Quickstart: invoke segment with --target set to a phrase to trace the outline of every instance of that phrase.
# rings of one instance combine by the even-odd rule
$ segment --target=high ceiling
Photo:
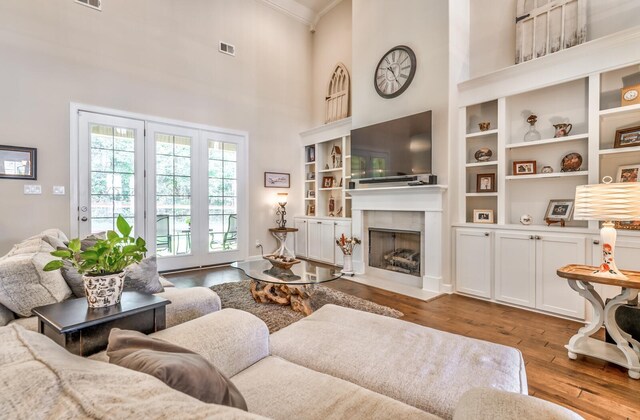
[[[341,0],[262,0],[267,4],[276,9],[309,25],[313,31],[315,25],[321,17],[335,6],[341,2]]]

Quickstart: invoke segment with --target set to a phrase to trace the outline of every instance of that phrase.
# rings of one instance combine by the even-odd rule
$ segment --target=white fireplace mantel
[[[361,238],[365,238],[364,211],[395,211],[420,212],[424,214],[424,230],[421,261],[423,267],[422,290],[437,293],[441,293],[443,261],[443,254],[442,249],[444,240],[443,211],[444,195],[447,190],[447,186],[439,185],[423,185],[419,186],[407,186],[380,188],[362,188],[348,191],[352,198],[352,229],[353,235]],[[362,244],[364,246],[355,248],[353,258],[354,269],[358,275],[367,275],[367,269],[364,256],[368,249],[368,244]]]

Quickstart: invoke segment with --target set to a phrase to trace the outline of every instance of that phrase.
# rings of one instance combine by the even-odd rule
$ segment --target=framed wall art
[[[496,192],[496,181],[495,183],[496,175],[492,173],[490,174],[477,174],[476,192],[481,193],[485,193]]]
[[[33,148],[13,146],[4,145],[0,145],[0,179],[12,179],[37,180],[37,149]]]
[[[616,130],[614,145],[614,148],[633,147],[640,146],[640,126],[632,127],[621,129]]]
[[[574,204],[574,199],[552,199],[549,203],[545,216],[545,220],[550,221],[563,221],[565,222],[570,220],[573,214]]]
[[[640,163],[638,164],[628,165],[619,167],[617,173],[616,182],[640,182],[638,177],[640,170]]]
[[[537,173],[537,165],[535,160],[530,161],[513,161],[513,175],[531,175]]]
[[[491,224],[494,223],[494,214],[493,210],[489,209],[474,209],[473,212],[473,222],[476,223],[487,223]]]
[[[335,178],[332,176],[324,176],[322,182],[322,188],[331,188],[334,186]]]
[[[286,173],[264,172],[264,187],[271,188],[290,188],[290,173]]]

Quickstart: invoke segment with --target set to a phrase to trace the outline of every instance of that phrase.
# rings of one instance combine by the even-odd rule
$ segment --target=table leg
[[[278,242],[278,248],[272,253],[279,256],[291,257],[295,259],[295,253],[286,246],[287,232],[271,232]]]
[[[587,340],[590,336],[594,334],[602,327],[604,320],[604,303],[602,299],[591,284],[587,282],[580,281],[578,286],[578,281],[569,279],[568,283],[570,287],[591,303],[593,310],[593,316],[590,323],[579,329],[578,333],[573,336],[566,347],[568,350],[568,357],[575,360],[577,358],[577,354],[571,350],[577,348]]]
[[[640,344],[629,335],[620,329],[615,319],[615,313],[620,306],[625,304],[630,300],[634,299],[638,294],[638,289],[622,288],[621,293],[606,304],[604,310],[604,320],[605,326],[608,332],[617,345],[617,347],[623,354],[628,364],[629,368],[628,375],[634,379],[640,379]]]
[[[310,302],[310,298],[312,290],[312,286],[308,285],[286,285],[263,282],[252,280],[250,286],[251,293],[254,299],[258,303],[273,303],[283,305],[290,305],[293,310],[299,312],[309,315],[313,312]]]

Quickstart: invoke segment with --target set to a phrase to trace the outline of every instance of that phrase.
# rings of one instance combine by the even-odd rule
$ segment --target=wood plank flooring
[[[545,399],[570,408],[587,419],[640,419],[640,381],[629,378],[626,371],[616,365],[593,358],[578,356],[578,360],[569,360],[564,346],[582,324],[571,321],[458,295],[449,295],[427,302],[345,280],[339,280],[325,284],[336,289],[404,312],[404,320],[437,329],[518,348],[523,354],[526,365],[530,395]],[[166,275],[177,287],[208,286],[244,278],[243,274],[237,270],[227,267]]]

